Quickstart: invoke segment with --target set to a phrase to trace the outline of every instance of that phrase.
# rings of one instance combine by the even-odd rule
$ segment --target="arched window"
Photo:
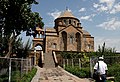
[[[73,44],[73,36],[70,35],[70,44]]]
[[[88,49],[91,49],[91,45],[89,43],[88,45]]]
[[[64,30],[62,33],[62,40],[64,47],[63,45],[64,50],[67,50],[67,34]]]
[[[71,24],[71,20],[69,20],[69,24]]]
[[[57,48],[57,44],[55,43],[54,42],[52,48],[56,49]]]
[[[64,19],[63,21],[65,25],[68,25],[69,23],[68,19]]]
[[[81,37],[79,31],[78,33],[77,31],[76,36],[77,47],[77,51],[81,51]]]
[[[66,23],[67,25],[67,20],[66,19],[63,20],[65,25]]]
[[[74,21],[74,25],[76,26],[76,21]]]

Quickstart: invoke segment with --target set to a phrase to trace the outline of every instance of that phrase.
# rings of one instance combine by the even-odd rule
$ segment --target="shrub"
[[[69,66],[65,68],[65,70],[73,74],[74,75],[75,75],[81,78],[85,78],[90,77],[90,72],[89,68],[83,68],[81,69],[77,66],[73,67]]]
[[[31,81],[35,74],[37,70],[36,68],[32,68],[32,70],[28,72],[29,73],[22,75],[24,76],[20,76],[20,71],[15,71],[12,73],[12,77],[11,82],[31,82]]]
[[[20,75],[20,71],[14,71],[12,72],[11,81],[14,82],[19,82],[21,79]]]
[[[114,76],[115,78],[115,82],[120,82],[120,64],[119,63],[115,63],[111,65],[108,65],[108,76]]]
[[[116,71],[117,73],[120,69],[120,65],[115,63],[116,64],[110,65],[108,65],[108,76],[115,76],[116,75]]]
[[[115,76],[115,82],[120,82],[120,70],[117,70]]]
[[[8,74],[3,74],[5,75],[0,75],[0,82],[8,82]]]
[[[33,78],[37,71],[36,67],[35,69],[34,67],[32,70],[27,73],[29,74],[25,74],[21,80],[20,82],[31,82],[32,78]]]

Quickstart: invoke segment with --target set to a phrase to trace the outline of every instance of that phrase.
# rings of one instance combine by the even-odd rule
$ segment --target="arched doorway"
[[[38,44],[36,44],[34,48],[34,56],[35,54],[36,65],[40,66],[41,68],[42,66],[42,54],[43,50],[42,45]]]

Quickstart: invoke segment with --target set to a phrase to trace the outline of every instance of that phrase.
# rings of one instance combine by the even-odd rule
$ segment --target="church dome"
[[[71,18],[77,18],[74,16],[73,15],[70,11],[71,10],[65,9],[67,10],[62,13],[61,14],[58,18],[70,17]]]
[[[80,22],[79,19],[76,18],[69,9],[67,9],[62,13],[61,13],[59,17],[55,19],[54,23],[55,21],[55,27],[59,25],[67,26],[72,24],[73,25],[76,27],[79,22]]]

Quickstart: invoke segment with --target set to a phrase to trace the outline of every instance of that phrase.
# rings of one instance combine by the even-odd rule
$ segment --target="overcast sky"
[[[68,7],[70,11],[71,11],[73,15],[79,19],[82,25],[83,29],[87,30],[93,37],[94,35],[95,46],[95,50],[97,50],[99,44],[100,46],[105,42],[107,47],[115,48],[118,51],[120,51],[120,0],[36,0],[40,3],[37,5],[32,5],[32,11],[35,12],[39,12],[41,17],[43,18],[43,22],[45,23],[44,29],[46,27],[54,27],[54,19],[58,17],[61,13],[62,12],[66,10],[66,7]]]

